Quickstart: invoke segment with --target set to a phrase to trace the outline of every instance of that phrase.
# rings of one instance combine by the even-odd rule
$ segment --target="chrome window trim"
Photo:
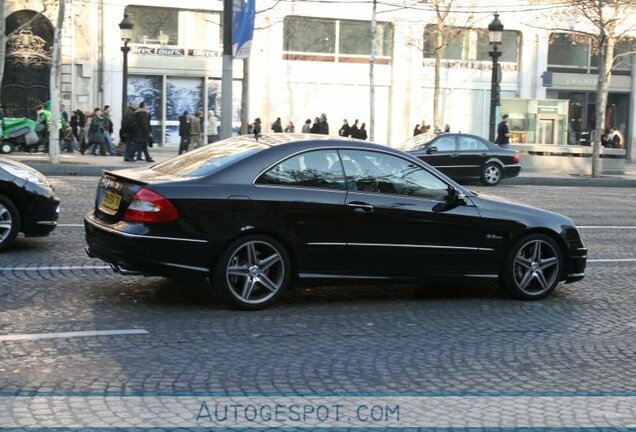
[[[330,274],[308,273],[299,273],[299,278],[310,278],[333,279],[363,279],[370,280],[368,279],[387,280],[392,279],[391,277],[377,276],[371,276],[349,275],[334,275]]]
[[[437,165],[434,167],[439,168],[476,168],[482,166],[480,165]]]
[[[154,240],[162,240],[177,241],[195,243],[202,243],[207,244],[208,240],[194,239],[176,238],[172,237],[152,236],[143,235],[127,233],[108,227],[93,220],[89,218],[83,219],[88,223],[99,229],[124,237],[129,238],[138,238]]]

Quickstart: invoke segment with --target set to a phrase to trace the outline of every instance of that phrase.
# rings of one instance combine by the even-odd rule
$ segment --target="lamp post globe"
[[[499,44],[501,46],[504,27],[499,19],[499,15],[495,12],[493,21],[488,25],[489,37],[489,42],[491,46],[491,50],[489,54],[492,60],[491,91],[491,101],[489,123],[489,141],[495,142],[496,116],[497,106],[500,106],[500,88],[499,84],[501,80],[501,69],[498,60],[502,53],[502,51],[498,49]]]
[[[132,34],[134,25],[131,16],[128,14],[124,14],[123,20],[119,23],[120,33],[120,37],[123,43],[121,49],[123,56],[123,68],[122,101],[122,115],[125,111],[127,106],[127,96],[128,74],[128,54],[130,50],[128,43],[132,38]]]

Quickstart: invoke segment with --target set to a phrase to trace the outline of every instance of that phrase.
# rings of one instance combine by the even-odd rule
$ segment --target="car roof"
[[[475,138],[485,142],[489,144],[489,140],[479,136],[475,134],[460,133],[440,133],[429,132],[417,135],[410,138],[399,144],[396,148],[403,151],[407,152],[414,151],[420,148],[426,144],[430,142],[439,137],[448,136],[462,136]]]

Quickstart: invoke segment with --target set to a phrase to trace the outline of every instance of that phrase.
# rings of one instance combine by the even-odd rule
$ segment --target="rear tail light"
[[[175,220],[179,217],[179,213],[172,203],[164,197],[148,189],[141,188],[134,196],[123,216],[124,220],[136,222],[156,223],[163,222],[170,222]]]
[[[515,163],[515,164],[520,162],[520,160],[518,154],[519,153],[515,153],[515,154],[512,159],[513,163]]]

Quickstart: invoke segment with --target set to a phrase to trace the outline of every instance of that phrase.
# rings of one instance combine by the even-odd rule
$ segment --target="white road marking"
[[[50,266],[18,267],[0,267],[0,271],[49,271],[72,270],[97,270],[110,269],[111,267],[107,265],[88,265],[86,266]]]
[[[625,258],[623,259],[588,259],[587,261],[588,263],[601,262],[636,262],[636,258]]]
[[[62,332],[58,333],[25,334],[0,335],[0,342],[13,341],[47,339],[62,338],[85,337],[120,335],[145,334],[150,334],[146,329],[128,329],[126,330],[115,330],[93,331]]]
[[[636,226],[579,226],[576,228],[581,229],[636,229]]]

